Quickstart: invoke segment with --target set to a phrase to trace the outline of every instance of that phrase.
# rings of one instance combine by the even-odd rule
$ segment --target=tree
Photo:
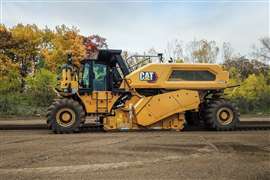
[[[45,69],[40,68],[37,72],[36,72],[34,76],[28,76],[26,79],[27,83],[29,87],[27,90],[27,93],[31,95],[32,95],[35,104],[39,106],[49,105],[49,102],[52,102],[55,97],[55,93],[53,90],[57,83],[56,80],[56,75],[53,73]]]
[[[256,47],[256,46],[253,47],[254,51],[252,54],[254,57],[269,65],[270,61],[270,37],[264,37],[259,40],[260,42],[260,47]]]
[[[9,50],[12,48],[16,47],[18,45],[12,36],[11,32],[3,25],[0,25],[0,53],[3,55],[5,55],[9,57],[9,55],[11,55]]]
[[[108,46],[105,38],[102,37],[98,35],[90,35],[92,36],[84,37],[84,41],[83,44],[85,45],[86,49],[86,56],[89,58],[95,58],[97,54],[98,50],[99,49],[104,48],[108,48]]]
[[[122,51],[122,54],[121,54],[124,60],[125,58],[125,60],[129,57],[129,53],[126,51]]]
[[[86,52],[85,47],[83,43],[84,37],[80,35],[79,34],[79,30],[74,27],[70,28],[64,25],[60,25],[62,26],[57,26],[54,31],[47,29],[43,32],[43,39],[41,53],[41,57],[46,60],[45,61],[45,66],[52,71],[55,72],[60,65],[65,63],[67,58],[67,53],[71,53],[75,64],[78,66],[80,65],[80,61],[85,58]]]
[[[183,42],[183,41],[176,39],[174,39],[174,40],[167,43],[167,48],[165,50],[165,57],[170,58],[172,58],[175,62],[184,61],[185,57],[184,58]]]
[[[0,82],[1,80],[0,87],[0,94],[6,94],[4,93],[15,91],[20,89],[19,72],[19,64],[14,61],[13,60],[14,54],[9,50],[16,47],[17,45],[10,32],[7,28],[1,25],[0,26]]]
[[[223,51],[223,60],[226,61],[231,60],[233,56],[233,48],[232,48],[230,43],[228,42],[224,42],[223,45],[222,49]]]
[[[8,79],[8,77],[12,71],[17,70],[18,70],[19,64],[14,61],[13,60],[14,54],[9,50],[16,47],[17,45],[17,44],[13,38],[12,35],[4,26],[0,25],[0,78],[1,80],[6,79]]]
[[[14,54],[14,60],[20,63],[21,67],[21,73],[24,78],[28,73],[34,73],[34,67],[35,63],[37,60],[38,55],[40,51],[41,37],[42,36],[41,32],[36,25],[25,25],[19,24],[10,29],[12,36],[15,40],[17,43],[17,47],[11,49],[11,50]]]
[[[215,63],[219,50],[218,46],[217,46],[215,41],[211,41],[203,40],[197,41],[195,40],[191,42],[190,41],[191,55],[193,62],[204,63]]]
[[[267,83],[265,76],[261,74],[257,75],[253,74],[250,74],[243,82],[240,87],[236,88],[235,90],[229,89],[226,90],[227,95],[228,93],[229,98],[236,102],[239,106],[245,113],[254,111],[269,110],[270,96],[269,97],[270,91],[270,87]]]
[[[0,28],[1,37],[0,40],[1,53],[2,74],[5,68],[6,70],[6,74],[8,70],[15,71],[14,67],[20,67],[21,85],[21,90],[24,90],[25,84],[24,79],[29,72],[31,72],[31,67],[33,67],[38,53],[38,48],[40,40],[40,32],[37,27],[38,26],[32,25],[25,25],[19,24],[10,29],[5,28],[3,25]],[[13,68],[9,66],[12,64]]]
[[[254,74],[256,75],[261,74],[265,76],[266,76],[269,71],[269,66],[255,59],[251,60],[244,57],[239,57],[241,58],[234,58],[230,60],[225,61],[224,64],[225,69],[229,70],[229,72],[231,72],[233,67],[233,73],[230,74],[233,75],[233,78],[236,78],[240,80],[241,81],[245,80],[249,75]]]
[[[151,49],[147,50],[146,55],[153,55],[153,56],[158,54],[158,53],[155,48],[151,47],[153,48],[149,48]]]

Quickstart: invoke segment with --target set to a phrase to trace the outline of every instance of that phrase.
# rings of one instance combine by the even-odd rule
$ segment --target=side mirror
[[[163,54],[162,53],[158,53],[157,55],[159,58],[160,63],[163,63]]]
[[[167,62],[172,63],[173,63],[173,60],[171,56],[169,61]]]
[[[72,54],[70,53],[68,53],[67,56],[67,64],[70,64],[70,66],[73,62],[72,58]]]

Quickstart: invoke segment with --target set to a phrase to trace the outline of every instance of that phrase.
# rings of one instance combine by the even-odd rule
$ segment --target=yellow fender
[[[197,91],[187,90],[178,90],[176,91],[170,92],[153,96],[149,97],[144,97],[141,99],[134,105],[135,113],[137,124],[144,126],[148,126],[174,114],[184,112],[188,110],[198,109],[200,102],[199,95]]]

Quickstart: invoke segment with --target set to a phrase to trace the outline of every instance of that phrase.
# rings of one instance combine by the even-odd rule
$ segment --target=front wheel
[[[60,99],[56,101],[49,107],[47,114],[47,123],[49,128],[53,130],[53,132],[58,133],[68,133],[79,132],[82,121],[84,118],[85,114],[83,108],[78,102],[73,100],[74,99]]]
[[[233,104],[223,99],[218,99],[220,100],[214,100],[209,102],[205,108],[203,112],[203,115],[205,123],[209,128],[214,129],[220,131],[234,130],[239,122],[239,118],[240,114],[238,108]]]

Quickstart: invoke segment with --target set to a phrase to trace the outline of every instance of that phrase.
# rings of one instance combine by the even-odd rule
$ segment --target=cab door
[[[96,113],[107,113],[110,111],[110,107],[109,102],[113,97],[112,93],[109,90],[109,70],[107,65],[105,64],[100,63],[96,62],[93,62],[93,78],[94,76],[92,83],[93,81],[93,89],[92,98],[95,102],[95,105]]]
[[[112,89],[110,83],[111,76],[109,66],[106,64],[102,62],[95,61],[93,60],[84,65],[84,68],[82,76],[81,91],[80,97],[84,104],[85,104],[85,108],[87,113],[105,114],[110,113],[110,112],[114,103],[116,102],[119,97],[116,93],[112,93]]]

